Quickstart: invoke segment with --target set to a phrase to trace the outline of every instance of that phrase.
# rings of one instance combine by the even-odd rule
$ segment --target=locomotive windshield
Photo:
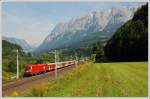
[[[26,70],[30,70],[32,68],[30,66],[26,66],[25,69]]]

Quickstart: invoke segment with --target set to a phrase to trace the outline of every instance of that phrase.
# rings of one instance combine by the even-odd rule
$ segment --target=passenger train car
[[[41,64],[27,64],[25,65],[24,76],[27,76],[34,75],[46,72],[51,71],[57,69],[63,68],[69,66],[77,64],[76,63],[76,61],[74,60],[70,61],[67,61],[55,63]]]

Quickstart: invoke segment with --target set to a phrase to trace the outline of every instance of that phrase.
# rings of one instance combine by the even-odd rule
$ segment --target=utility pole
[[[58,64],[60,60],[59,56],[59,52],[57,50],[57,60]]]
[[[55,49],[55,76],[57,79],[57,53]]]
[[[75,61],[76,59],[75,64],[77,68],[78,59],[77,58],[77,53],[75,51]]]
[[[48,53],[53,53],[54,54],[55,64],[55,78],[57,78],[57,73],[58,63],[58,59],[57,55],[58,53],[56,49],[55,51],[51,52]]]
[[[18,48],[17,51],[17,74],[16,78],[19,79],[19,66],[18,53]]]

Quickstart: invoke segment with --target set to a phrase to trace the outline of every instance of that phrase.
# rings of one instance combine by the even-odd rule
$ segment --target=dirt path
[[[18,92],[16,93],[21,94],[31,89],[33,85],[38,84],[40,85],[40,83],[46,82],[55,78],[55,71],[53,71],[43,74],[31,77],[22,78],[8,83],[2,85],[2,95],[3,97],[8,96],[9,96],[14,92]],[[63,74],[68,72],[72,69],[76,67],[74,66],[70,66],[60,69],[58,69],[58,77]]]

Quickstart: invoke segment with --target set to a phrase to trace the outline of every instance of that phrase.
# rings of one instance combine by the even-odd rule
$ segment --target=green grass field
[[[129,97],[136,96],[148,96],[148,63],[146,62],[129,62],[99,63],[90,63],[88,62],[73,70],[73,71],[58,78],[54,81],[51,81],[47,84],[45,84],[34,86],[32,90],[24,95],[25,96],[103,96],[101,97],[110,96],[131,96]]]

